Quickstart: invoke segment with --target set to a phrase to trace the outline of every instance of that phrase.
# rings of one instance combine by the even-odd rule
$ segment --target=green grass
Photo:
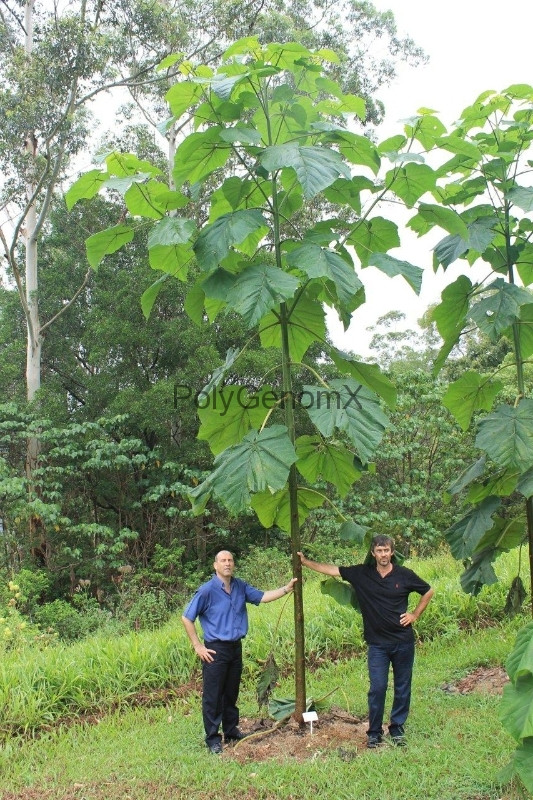
[[[237,762],[210,756],[203,745],[199,693],[193,691],[156,708],[128,708],[137,691],[183,684],[198,667],[177,617],[160,631],[127,636],[111,640],[98,637],[72,645],[3,655],[0,665],[0,728],[5,732],[0,745],[0,798],[43,800],[185,799],[292,800],[312,797],[375,800],[514,800],[523,796],[518,787],[499,788],[497,777],[516,747],[498,719],[500,696],[477,693],[458,695],[442,688],[479,666],[504,664],[517,632],[527,617],[504,621],[501,611],[506,598],[503,586],[489,587],[477,600],[466,597],[457,587],[458,569],[450,559],[440,555],[434,560],[409,564],[434,585],[437,595],[417,627],[419,632],[408,749],[361,750],[354,760],[345,763],[335,751],[321,753],[304,764],[288,758],[281,762]],[[327,702],[359,716],[366,715],[367,673],[358,615],[321,594],[318,579],[310,575],[305,584],[306,632],[310,665],[307,677],[308,695],[318,699],[333,691]],[[254,685],[262,661],[272,647],[284,672],[276,696],[293,696],[292,657],[292,603],[290,599],[280,617],[284,601],[251,609],[251,629],[245,645],[245,672],[240,704],[242,716],[258,717]],[[103,711],[96,722],[57,723],[90,709]],[[514,574],[516,564],[509,558],[498,564],[507,586]]]
[[[230,759],[217,759],[206,752],[202,739],[199,695],[194,694],[162,708],[128,710],[107,715],[97,724],[82,724],[50,732],[33,741],[12,739],[0,752],[3,791],[22,798],[26,789],[39,789],[42,797],[119,798],[226,798],[288,798],[355,798],[362,800],[474,800],[519,797],[519,793],[503,793],[497,784],[497,775],[514,750],[514,742],[503,732],[498,719],[499,696],[479,694],[462,695],[446,693],[441,686],[468,673],[476,665],[502,663],[512,645],[515,631],[505,626],[462,635],[452,649],[437,640],[418,646],[408,749],[387,748],[378,752],[362,750],[353,761],[343,762],[336,753],[324,754],[304,764],[292,761],[239,764]],[[365,661],[364,657],[323,666],[308,676],[310,693],[317,698],[337,687],[343,687],[330,697],[331,704],[347,707],[352,713],[365,714],[367,685]],[[242,693],[241,713],[246,716],[258,715],[250,682]],[[287,677],[280,687],[279,694],[290,693],[291,683]]]

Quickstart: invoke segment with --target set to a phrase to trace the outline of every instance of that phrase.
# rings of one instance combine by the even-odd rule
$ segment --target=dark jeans
[[[370,682],[370,688],[368,693],[369,719],[368,736],[380,736],[384,733],[382,727],[386,694],[388,683],[389,666],[392,665],[394,685],[394,696],[390,719],[389,732],[393,735],[403,734],[403,726],[407,718],[410,706],[412,673],[414,661],[414,642],[392,643],[381,646],[377,645],[368,645],[368,667]]]
[[[237,705],[242,669],[242,642],[239,640],[232,642],[218,640],[204,643],[207,648],[216,651],[213,663],[202,662],[203,682],[202,709],[205,734],[205,741],[208,746],[221,741],[219,730],[221,723],[223,732],[227,736],[232,736],[236,731],[239,720],[239,711]]]

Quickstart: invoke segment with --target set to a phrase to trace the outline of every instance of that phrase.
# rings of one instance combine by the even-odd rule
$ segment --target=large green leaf
[[[482,253],[484,258],[488,258],[488,247],[497,235],[498,219],[496,214],[484,214],[467,225],[468,234],[466,238],[461,234],[450,235],[443,238],[434,248],[435,256],[439,264],[446,268],[456,260],[466,254],[472,259],[473,252]],[[454,197],[455,202],[459,200]],[[481,209],[477,212],[481,214]]]
[[[242,315],[249,328],[257,324],[265,315],[269,311],[284,301],[294,296],[300,284],[298,279],[278,268],[268,264],[254,264],[246,268],[235,280],[226,297],[226,301],[232,310]]]
[[[91,236],[86,241],[86,249],[88,261],[91,266],[96,269],[104,257],[115,252],[133,239],[134,235],[134,231],[131,227],[122,224],[114,226]]]
[[[461,131],[455,131],[453,135],[440,137],[437,143],[439,148],[441,148],[455,154],[460,154],[466,156],[474,163],[478,163],[482,156],[482,153],[479,147],[465,139],[464,135],[461,135]]]
[[[125,205],[132,216],[138,216],[153,219],[162,219],[167,211],[167,206],[164,200],[160,202],[159,198],[167,198],[169,193],[168,187],[156,180],[152,180],[145,183],[140,183],[134,182],[124,195]]]
[[[162,171],[151,162],[138,158],[135,154],[115,151],[106,156],[105,159],[108,175],[117,177],[134,176],[140,173],[145,173],[152,177],[162,174]]]
[[[330,381],[329,390],[321,386],[304,385],[299,403],[306,409],[311,420],[323,436],[330,437],[336,429],[345,433],[356,449],[363,464],[368,462],[376,450],[389,423],[388,419],[380,407],[378,397],[361,384],[349,378]]]
[[[371,256],[376,253],[385,253],[392,248],[400,246],[400,242],[397,225],[389,220],[379,217],[375,217],[368,220],[364,220],[358,223],[348,237],[348,243],[354,246],[362,266],[365,267],[369,265]]]
[[[432,310],[431,318],[435,321],[439,333],[445,342],[456,342],[464,326],[469,306],[469,301],[473,286],[468,277],[460,275],[454,282],[445,287],[441,296],[442,302]]]
[[[69,212],[80,199],[90,199],[96,196],[107,178],[107,174],[98,169],[94,169],[80,176],[80,178],[72,184],[65,194],[65,200],[67,208]]]
[[[194,246],[194,250],[200,267],[205,271],[213,271],[228,254],[233,246],[240,245],[252,234],[257,233],[262,235],[268,231],[268,227],[261,211],[257,209],[243,209],[223,215],[213,222],[202,229]]]
[[[275,145],[265,148],[259,158],[261,164],[268,172],[272,172],[288,167],[294,168],[305,197],[310,199],[330,185],[340,176],[347,178],[351,177],[350,170],[338,153],[328,148],[317,146],[299,146],[295,141],[280,145]]]
[[[291,698],[272,698],[269,702],[268,708],[270,716],[275,720],[280,721],[291,717],[294,713],[296,706],[295,700]],[[306,698],[306,711],[313,705],[313,698]]]
[[[229,385],[219,390],[212,387],[210,382],[197,396],[198,413],[201,423],[198,434],[199,439],[208,441],[213,454],[218,454],[230,446],[238,443],[251,428],[259,429],[264,421],[269,411],[277,403],[277,398],[269,387],[262,387],[260,391],[252,395],[248,394],[247,388],[243,386]]]
[[[453,525],[444,533],[449,544],[453,556],[457,559],[464,560],[473,554],[485,532],[493,526],[492,516],[501,503],[499,497],[489,497],[478,506],[474,508],[464,517]]]
[[[287,265],[296,267],[312,278],[326,277],[333,281],[336,287],[338,296],[341,303],[348,306],[352,301],[355,294],[362,288],[362,284],[355,272],[353,266],[347,263],[345,259],[336,252],[327,248],[323,248],[312,242],[306,242],[301,246],[296,248],[287,255]]]
[[[514,754],[511,766],[522,781],[528,791],[533,795],[533,622],[530,622],[519,631],[513,648],[506,662],[506,668],[511,681],[504,689],[500,710],[500,716],[503,724],[506,729],[520,745]]]
[[[395,408],[397,397],[397,391],[395,386],[390,379],[385,376],[377,364],[370,364],[362,362],[356,360],[350,355],[332,348],[330,352],[331,359],[341,373],[350,375],[356,381],[362,384],[382,398],[391,410]]]
[[[507,684],[504,688],[501,706],[501,716],[504,727],[519,742],[524,739],[533,739],[533,676],[529,674],[517,678],[515,682]]]
[[[473,305],[470,310],[470,317],[478,326],[493,341],[497,341],[508,327],[520,319],[522,305],[530,305],[533,297],[531,291],[507,282],[503,278],[499,278],[487,287],[487,291],[491,291],[491,294]]]
[[[513,493],[517,487],[519,476],[518,470],[500,468],[492,472],[488,472],[484,476],[482,481],[472,484],[466,496],[466,502],[476,505],[486,498],[492,495],[503,497],[507,497]]]
[[[486,456],[482,455],[476,462],[465,469],[452,483],[449,488],[449,492],[452,494],[457,494],[464,490],[473,481],[477,480],[484,473],[486,464]]]
[[[286,532],[291,532],[291,507],[288,488],[286,487],[276,492],[267,491],[254,494],[251,500],[251,506],[255,511],[260,522],[266,528],[270,528],[275,525]],[[297,495],[298,520],[301,527],[312,510],[323,505],[326,500],[326,496],[314,490],[298,486]]]
[[[522,516],[510,519],[498,517],[495,518],[493,527],[486,531],[480,539],[473,553],[474,557],[477,553],[490,552],[493,561],[502,553],[508,552],[523,543],[527,537],[525,519]]]
[[[527,213],[533,212],[533,187],[522,187],[516,186],[507,192],[507,198],[518,207]]]
[[[353,454],[345,447],[339,443],[326,442],[318,436],[302,436],[296,440],[296,450],[298,458],[296,465],[298,470],[307,481],[312,484],[321,478],[335,486],[341,497],[345,496],[361,473],[355,468]]]
[[[533,465],[533,399],[522,399],[517,407],[502,405],[492,414],[480,421],[478,434],[476,438],[476,446],[485,451],[491,459],[501,466],[514,468],[523,473]]]
[[[431,149],[441,136],[446,133],[446,129],[442,122],[427,109],[423,109],[423,113],[407,120],[405,127],[406,134],[410,137],[412,136],[420,142],[426,150]]]
[[[521,280],[525,286],[530,287],[533,283],[533,245],[529,242],[523,242],[516,248],[517,250],[516,267]]]
[[[480,553],[476,554],[460,577],[460,583],[464,592],[476,596],[478,595],[484,586],[489,586],[497,583],[498,579],[495,573],[492,565],[493,557],[492,551],[483,551]]]
[[[361,213],[361,191],[366,190],[372,192],[376,192],[376,187],[372,181],[364,176],[356,176],[350,180],[342,178],[337,179],[332,185],[324,190],[324,196],[332,203],[349,206],[359,214]]]
[[[450,384],[442,400],[443,404],[453,415],[463,430],[468,430],[473,414],[479,410],[490,411],[495,397],[501,390],[503,386],[502,381],[494,380],[489,376],[483,375],[468,369],[458,380]]]
[[[211,375],[206,385],[202,388],[201,395],[205,397],[211,394],[214,389],[218,386],[228,370],[233,366],[241,351],[235,348],[229,348],[226,354],[225,363],[221,366],[215,369]]]
[[[193,504],[194,514],[202,513],[209,499],[212,494],[219,498],[233,514],[238,514],[250,508],[252,494],[268,490],[274,492],[283,488],[287,480],[290,467],[296,459],[296,454],[285,426],[273,425],[261,431],[251,430],[244,437],[240,444],[227,448],[215,458],[213,471],[202,484],[190,491],[189,495]]]
[[[179,81],[170,88],[165,96],[173,115],[178,118],[187,110],[197,103],[202,94],[202,89],[201,85],[188,81]]]
[[[512,764],[513,772],[519,777],[528,793],[533,797],[533,736],[522,740],[521,745],[514,751]]]
[[[165,246],[188,243],[195,230],[195,224],[192,220],[181,217],[172,217],[166,216],[158,223],[151,228],[148,238],[148,245],[149,249],[158,245]]]
[[[329,578],[326,580],[321,582],[320,586],[322,594],[328,595],[334,599],[341,605],[346,606],[350,606],[359,611],[359,604],[354,590],[350,584],[345,582],[342,582],[333,578]]]
[[[336,143],[341,153],[350,163],[369,167],[375,175],[379,171],[381,160],[377,148],[366,136],[349,132],[339,132],[334,134],[329,138]]]
[[[361,525],[351,520],[346,520],[341,526],[339,530],[339,539],[342,541],[354,544],[362,545],[368,532],[370,529],[366,526]]]
[[[191,134],[179,145],[176,151],[173,172],[174,185],[179,189],[186,180],[192,184],[205,178],[217,169],[225,165],[232,151],[231,145],[222,141],[220,137],[221,127],[213,126],[204,131]]]
[[[223,141],[230,143],[237,143],[237,142],[245,144],[258,145],[261,143],[261,135],[255,128],[247,126],[242,123],[238,122],[235,126],[226,128],[221,132],[220,137]]]
[[[166,273],[156,281],[147,289],[143,293],[141,297],[141,308],[146,319],[148,319],[152,310],[154,304],[163,286],[163,285],[170,276]]]
[[[519,479],[516,486],[516,490],[520,492],[525,498],[529,498],[533,496],[533,467],[522,474]]]
[[[514,683],[518,678],[530,676],[533,677],[533,621],[529,621],[518,633],[513,649],[509,655],[506,662],[506,667],[510,680]]]
[[[422,287],[422,281],[423,271],[422,269],[407,262],[383,253],[375,253],[370,256],[368,262],[369,266],[375,266],[391,278],[398,275],[402,275],[418,296]]]
[[[442,228],[452,235],[457,235],[466,241],[468,238],[468,230],[466,224],[457,213],[448,208],[432,204],[426,204],[422,203],[418,208],[418,213],[408,223],[408,227],[413,228],[416,232],[425,233],[433,227],[437,226]],[[421,229],[419,224],[422,220],[425,226]]]
[[[267,704],[272,692],[277,685],[280,677],[280,670],[274,658],[274,654],[271,651],[265,662],[262,666],[256,688],[258,704],[259,708]]]
[[[212,222],[224,214],[242,208],[246,208],[258,206],[264,201],[265,193],[269,188],[250,180],[241,178],[237,176],[231,176],[226,179],[219,188],[214,191],[211,196],[211,202],[209,222]]]
[[[291,312],[288,328],[289,345],[291,360],[297,362],[301,361],[310,345],[318,341],[324,342],[326,334],[326,327],[324,311],[320,304],[303,294]],[[261,320],[260,333],[261,342],[264,347],[281,347],[281,331],[279,317],[274,312],[270,312]]]
[[[441,294],[442,302],[433,309],[430,316],[436,323],[439,332],[444,341],[443,345],[435,361],[433,371],[437,375],[447,357],[457,342],[465,324],[468,311],[470,294],[473,288],[469,279],[465,276],[460,276],[456,281],[446,287]]]
[[[194,256],[190,242],[185,244],[166,245],[156,245],[151,247],[149,251],[149,262],[152,269],[159,270],[169,274],[183,281],[186,280],[189,266],[194,259]]]
[[[408,208],[412,208],[418,199],[427,192],[432,190],[435,186],[436,178],[434,170],[426,164],[408,163],[398,169],[389,170],[385,178],[385,182],[389,185],[396,195],[402,199]]]
[[[483,215],[468,224],[468,241],[469,249],[481,253],[483,253],[489,245],[496,237],[499,226],[499,219],[496,213],[492,213]]]
[[[434,248],[435,257],[438,264],[442,265],[445,269],[453,263],[459,258],[467,253],[469,249],[468,242],[460,236],[456,235],[450,235],[443,238]]]

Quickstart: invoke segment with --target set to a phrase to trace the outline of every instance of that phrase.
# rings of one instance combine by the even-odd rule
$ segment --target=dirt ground
[[[313,731],[311,736],[308,722],[302,735],[297,724],[292,721],[276,727],[270,719],[257,721],[242,719],[241,724],[242,730],[253,735],[234,746],[225,748],[223,757],[236,760],[242,763],[249,761],[259,762],[271,759],[283,760],[288,758],[299,761],[316,758],[325,751],[335,750],[342,759],[349,760],[354,759],[358,752],[367,746],[366,728],[367,724],[366,719],[352,716],[341,709],[333,707],[329,712],[320,714],[317,722],[313,723]],[[504,669],[500,667],[478,667],[466,676],[454,683],[446,683],[440,688],[449,693],[467,694],[473,692],[485,692],[493,694],[501,694],[508,678]]]

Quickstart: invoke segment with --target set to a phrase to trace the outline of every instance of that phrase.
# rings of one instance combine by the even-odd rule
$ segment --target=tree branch
[[[83,282],[75,293],[69,301],[50,319],[46,323],[41,326],[40,331],[41,334],[70,308],[87,284],[91,273],[91,268],[89,268],[86,274]]]

